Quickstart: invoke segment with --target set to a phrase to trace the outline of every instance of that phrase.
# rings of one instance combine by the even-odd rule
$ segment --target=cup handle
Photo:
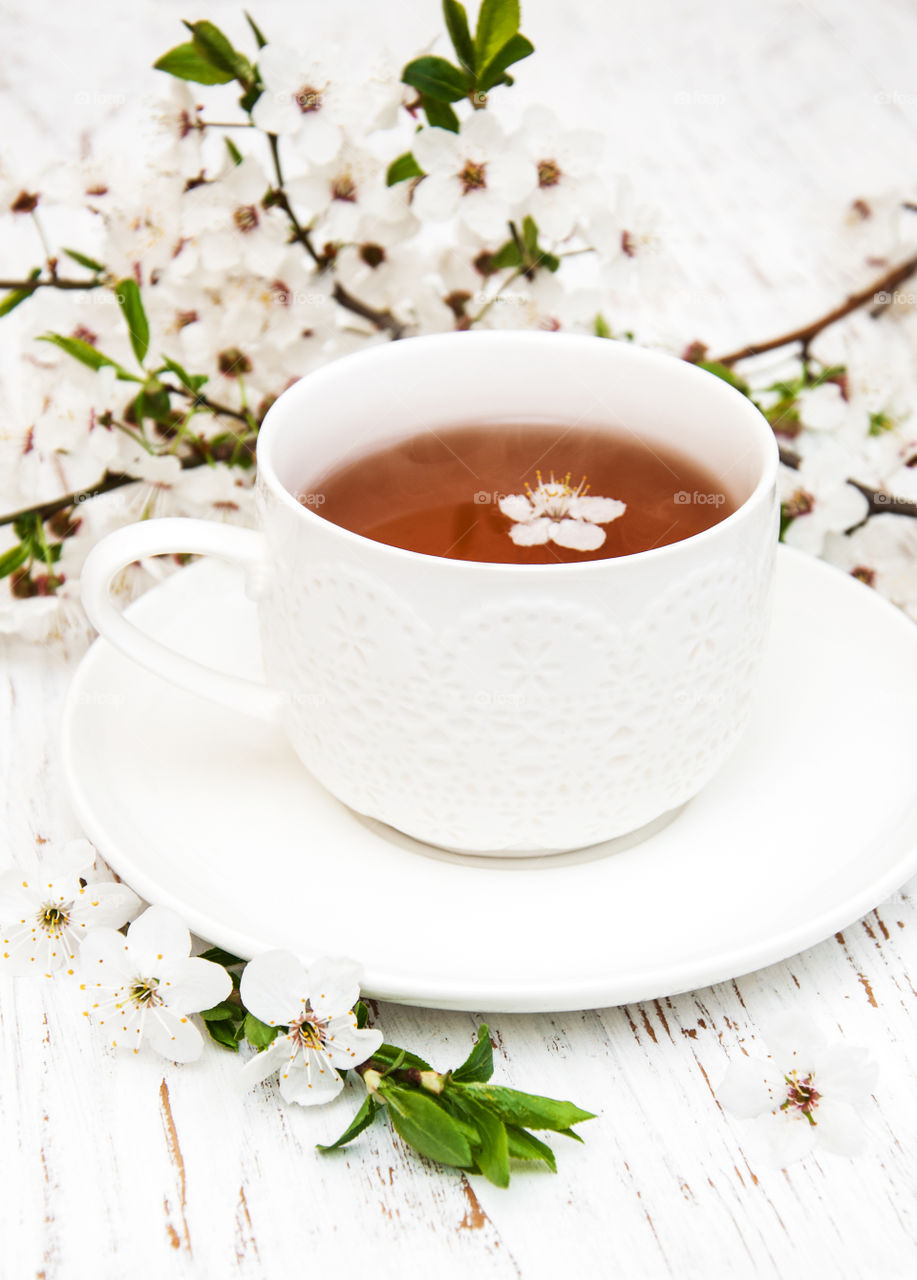
[[[141,557],[176,552],[213,555],[253,571],[265,565],[266,555],[263,535],[252,530],[210,521],[185,518],[163,518],[130,525],[108,534],[90,551],[81,573],[81,598],[90,620],[100,634],[133,661],[182,688],[240,712],[270,722],[278,722],[283,704],[282,694],[267,685],[217,672],[168,648],[139,629],[116,609],[110,597],[110,583],[118,572]]]

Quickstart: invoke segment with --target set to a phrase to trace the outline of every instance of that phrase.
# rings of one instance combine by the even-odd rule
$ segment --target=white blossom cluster
[[[249,522],[251,513],[251,448],[258,423],[272,400],[298,377],[355,347],[455,328],[540,328],[630,339],[629,320],[665,276],[667,261],[657,215],[639,205],[627,180],[605,181],[605,139],[600,132],[567,129],[548,107],[530,107],[511,131],[501,124],[499,93],[463,107],[459,131],[429,124],[417,93],[388,68],[355,75],[272,40],[256,56],[261,92],[248,117],[225,87],[170,80],[142,178],[116,156],[29,174],[0,172],[0,276],[23,280],[31,270],[100,287],[37,289],[0,322],[16,333],[22,355],[4,392],[7,410],[0,436],[0,513],[27,509],[76,493],[65,534],[49,522],[47,536],[61,539],[54,565],[28,565],[0,581],[0,629],[41,638],[79,615],[75,603],[80,566],[90,546],[111,527],[152,514],[184,514]],[[874,513],[850,478],[899,497],[917,499],[917,427],[910,420],[906,353],[878,340],[890,326],[869,321],[823,333],[810,349],[809,384],[817,383],[817,370],[843,364],[844,374],[800,389],[775,429],[799,466],[782,468],[786,541],[843,566],[917,616],[917,520]],[[116,285],[136,281],[150,332],[142,368],[128,332]],[[134,399],[153,375],[169,387],[170,423],[136,415]],[[770,358],[742,371],[763,409],[782,399],[772,385],[786,374]],[[115,362],[94,370],[38,336],[49,332],[77,340]],[[198,405],[173,372],[162,372],[165,357],[197,380],[209,404]],[[887,254],[905,252],[900,218],[881,219]],[[123,473],[139,482],[83,501],[103,476]],[[18,543],[13,525],[0,526],[0,556]],[[391,164],[411,153],[409,175],[392,182]],[[85,261],[69,258],[60,245],[73,243]],[[69,237],[49,245],[51,224]]]

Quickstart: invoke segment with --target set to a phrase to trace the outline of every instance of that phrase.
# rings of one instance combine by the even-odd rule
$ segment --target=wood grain
[[[240,1095],[234,1056],[209,1045],[201,1063],[181,1069],[151,1056],[121,1060],[97,1042],[80,1014],[78,992],[65,983],[0,982],[0,1133],[3,1139],[0,1276],[67,1280],[89,1277],[272,1277],[297,1271],[398,1278],[605,1276],[658,1278],[911,1277],[915,1267],[917,919],[904,891],[859,922],[794,959],[736,981],[642,1005],[564,1015],[491,1017],[499,1081],[576,1100],[601,1114],[584,1129],[585,1147],[558,1138],[559,1174],[521,1169],[508,1192],[456,1172],[434,1171],[380,1126],[340,1153],[320,1158],[313,1145],[336,1136],[357,1104],[350,1093],[318,1114],[283,1105],[271,1085]],[[901,0],[750,3],[707,0],[688,9],[656,0],[637,6],[527,0],[525,25],[541,58],[519,67],[519,98],[548,98],[574,120],[596,124],[608,134],[611,167],[631,173],[642,199],[664,205],[677,261],[664,289],[644,305],[674,333],[726,350],[805,320],[863,282],[833,231],[848,200],[901,183],[917,137],[913,60],[917,12]],[[4,18],[19,56],[0,70],[0,99],[16,125],[9,140],[10,159],[28,164],[52,156],[89,128],[102,149],[115,146],[141,111],[149,61],[180,38],[178,0],[129,12],[106,0],[78,9],[54,0],[42,12],[55,31],[53,58],[31,6],[7,0]],[[716,1087],[736,1054],[762,1054],[759,1025],[782,1009],[821,1018],[850,1044],[867,1045],[881,1064],[880,1079],[869,1113],[873,1151],[855,1161],[819,1156],[781,1171],[763,1164],[743,1125],[720,1111]],[[62,789],[56,731],[63,692],[85,644],[75,640],[35,650],[15,641],[5,644],[2,685],[3,860],[10,865],[41,841],[60,842],[78,833]],[[378,1011],[387,1035],[445,1066],[465,1056],[475,1018],[383,1004]],[[344,1],[310,10],[316,43],[333,27],[373,41],[395,23],[394,8]],[[438,29],[433,5],[401,2],[391,45],[413,51]],[[255,9],[267,31],[289,29],[290,6],[271,0]],[[774,850],[775,873],[791,878],[793,860],[807,856],[788,830],[784,847]],[[219,4],[212,12],[235,33],[242,16]],[[839,691],[838,732],[844,728],[845,691]]]

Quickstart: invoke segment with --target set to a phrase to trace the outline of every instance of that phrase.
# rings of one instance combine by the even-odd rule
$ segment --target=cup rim
[[[528,330],[487,330],[426,334],[399,340],[398,347],[405,343],[442,347],[459,343],[491,346],[513,342],[535,347],[562,344],[567,347],[614,343],[621,358],[647,368],[679,366],[680,376],[715,384],[724,400],[731,401],[753,426],[765,454],[761,474],[751,493],[728,516],[705,529],[663,546],[597,560],[541,564],[519,564],[443,557],[382,543],[329,521],[296,499],[277,475],[269,449],[283,430],[284,419],[277,411],[284,400],[315,380],[346,373],[362,362],[378,360],[390,347],[377,345],[344,355],[307,373],[279,396],[267,413],[260,429],[256,449],[258,479],[286,506],[307,522],[317,521],[325,534],[332,530],[346,542],[383,557],[444,566],[451,572],[525,573],[526,577],[565,571],[598,572],[613,565],[643,563],[678,555],[682,549],[701,545],[722,535],[768,499],[776,483],[779,460],[779,447],[769,422],[747,396],[710,372],[670,354],[586,334],[545,333]]]

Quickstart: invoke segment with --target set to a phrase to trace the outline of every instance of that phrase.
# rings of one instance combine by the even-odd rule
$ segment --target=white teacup
[[[94,548],[83,569],[83,600],[97,629],[129,657],[188,690],[281,725],[306,768],[343,803],[425,842],[470,854],[532,854],[574,849],[634,831],[692,798],[717,771],[735,744],[746,721],[768,617],[777,537],[777,449],[771,428],[750,402],[723,381],[683,361],[605,339],[530,332],[471,332],[409,339],[348,356],[311,373],[280,396],[262,425],[257,447],[260,532],[191,519],[152,520],[115,531]],[[334,525],[293,496],[339,462],[408,434],[507,419],[559,422],[628,431],[654,445],[687,453],[705,466],[739,504],[732,514],[702,533],[647,552],[577,564],[513,565],[443,559],[384,545]],[[112,575],[141,556],[177,552],[213,554],[254,569],[268,687],[217,673],[168,650],[121,616],[108,598]]]

